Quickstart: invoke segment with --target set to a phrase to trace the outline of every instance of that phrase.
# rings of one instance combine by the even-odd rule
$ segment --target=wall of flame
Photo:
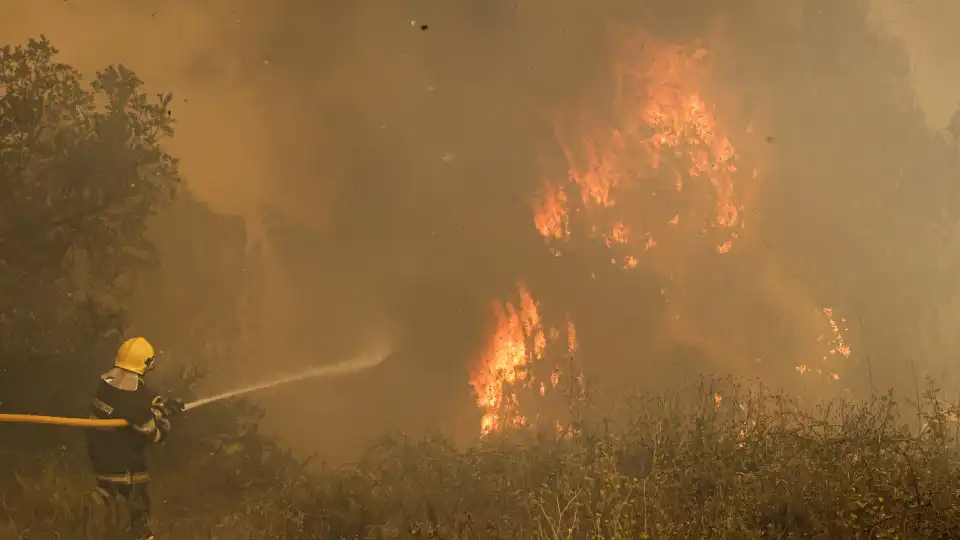
[[[847,323],[828,307],[819,306],[803,286],[761,248],[759,194],[763,179],[757,166],[760,156],[743,156],[737,150],[740,143],[757,147],[752,125],[726,121],[708,94],[712,53],[701,43],[671,44],[637,33],[619,37],[619,54],[609,66],[612,92],[606,97],[609,109],[570,108],[556,111],[555,133],[564,161],[565,175],[544,169],[542,186],[531,202],[531,222],[555,257],[571,256],[577,243],[590,242],[606,246],[609,263],[625,272],[643,271],[667,284],[661,291],[666,308],[659,325],[663,352],[679,344],[692,347],[719,366],[733,370],[766,360],[775,364],[774,368],[839,381],[842,368],[835,359],[849,357],[852,351],[844,335]],[[558,386],[562,376],[582,381],[590,360],[578,357],[575,314],[558,325],[543,321],[536,301],[521,279],[517,301],[493,301],[492,312],[497,324],[471,378],[481,413],[481,434],[529,423],[519,396],[540,397]],[[751,317],[742,304],[745,297],[762,298],[765,305]],[[549,380],[538,379],[535,366],[547,365]],[[547,347],[556,340],[566,347]],[[575,371],[564,372],[564,364]]]

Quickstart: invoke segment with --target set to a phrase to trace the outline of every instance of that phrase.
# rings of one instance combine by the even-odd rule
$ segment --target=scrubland
[[[185,418],[179,436],[155,454],[156,479],[153,489],[157,532],[160,538],[345,539],[426,538],[464,539],[697,538],[960,538],[960,515],[955,406],[944,402],[932,384],[917,403],[880,396],[864,401],[836,400],[807,405],[758,385],[711,379],[663,393],[633,397],[610,418],[590,421],[583,413],[565,433],[527,428],[496,432],[460,449],[438,434],[415,439],[393,434],[367,450],[355,463],[335,468],[309,466],[257,432],[258,410],[246,403],[235,403],[209,410],[202,426]],[[6,538],[92,539],[116,536],[124,521],[94,499],[80,444],[70,444],[37,457],[7,455],[7,465],[17,468],[17,485],[5,488],[2,521]],[[587,407],[584,401],[571,404],[572,409]]]

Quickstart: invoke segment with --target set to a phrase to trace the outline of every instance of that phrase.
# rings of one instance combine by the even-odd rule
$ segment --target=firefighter
[[[155,349],[143,336],[125,340],[118,350],[113,368],[102,376],[92,402],[90,417],[98,419],[122,419],[128,421],[128,426],[92,429],[87,431],[87,444],[90,461],[97,480],[97,493],[107,501],[125,509],[128,516],[132,538],[139,540],[149,540],[153,538],[150,525],[150,500],[147,488],[150,479],[145,460],[145,450],[148,445],[163,442],[170,429],[170,417],[183,411],[185,406],[179,400],[164,398],[155,394],[144,385],[143,376],[155,366]]]

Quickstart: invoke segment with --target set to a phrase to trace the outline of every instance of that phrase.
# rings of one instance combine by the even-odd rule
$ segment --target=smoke
[[[899,2],[895,0],[874,0],[874,16],[887,31],[901,40],[910,57],[918,102],[925,112],[928,123],[935,129],[942,129],[960,104],[960,76],[955,69],[950,69],[952,59],[960,49],[960,35],[956,30],[956,22],[960,16],[960,5],[952,2]]]
[[[529,201],[542,180],[544,159],[558,161],[553,122],[556,108],[581,100],[588,103],[609,84],[612,20],[628,28],[633,21],[651,21],[646,4],[627,1],[587,2],[283,2],[170,0],[165,2],[42,0],[15,3],[0,25],[2,41],[15,43],[44,32],[60,50],[64,60],[87,72],[118,61],[129,66],[155,91],[174,91],[178,131],[170,145],[194,196],[218,213],[242,217],[245,227],[243,268],[179,269],[180,275],[231,276],[239,286],[256,288],[242,314],[224,302],[222,319],[240,318],[238,351],[213,363],[215,384],[225,387],[346,356],[384,333],[401,336],[397,358],[371,375],[269,398],[272,426],[298,446],[344,451],[385,431],[440,426],[469,437],[475,430],[476,413],[468,384],[469,371],[491,330],[489,301],[512,294],[517,278],[529,279],[548,298],[579,282],[565,296],[587,321],[582,338],[592,357],[607,357],[601,373],[628,382],[663,372],[636,356],[652,352],[655,314],[635,300],[650,297],[649,281],[611,275],[606,280],[580,279],[590,272],[569,262],[560,273],[533,225]],[[192,302],[214,314],[219,306],[200,286],[173,308],[162,302],[179,283],[170,279],[139,303],[134,319],[145,334],[164,335],[165,319],[191,316]],[[674,13],[659,13],[653,32],[679,42],[722,34],[713,14],[677,6]],[[170,261],[190,224],[160,219],[152,231]],[[940,80],[918,78],[931,125],[945,122]],[[785,115],[758,90],[753,120],[771,135]],[[911,48],[929,65],[952,58],[937,44]],[[786,25],[806,15],[798,12],[770,18]],[[745,309],[732,288],[726,309]],[[775,163],[779,145],[795,144],[778,139],[766,152]],[[794,277],[778,277],[777,290],[793,288]],[[704,308],[704,321],[726,322]]]

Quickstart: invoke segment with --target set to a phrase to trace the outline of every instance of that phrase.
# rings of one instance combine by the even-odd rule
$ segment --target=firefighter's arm
[[[169,421],[165,414],[158,408],[151,406],[146,413],[139,418],[135,419],[127,419],[133,430],[156,443],[162,442],[169,431],[170,427]]]
[[[141,393],[142,397],[140,403],[132,417],[127,419],[133,429],[138,433],[156,443],[163,442],[170,430],[169,416],[177,410],[177,406],[164,398],[148,393]]]

